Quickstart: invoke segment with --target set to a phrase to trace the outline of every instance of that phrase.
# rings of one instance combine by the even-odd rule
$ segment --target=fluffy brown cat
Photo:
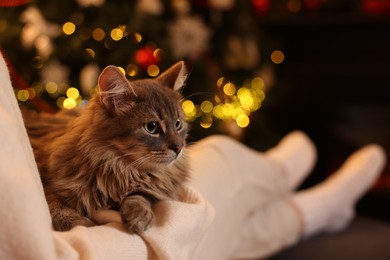
[[[176,198],[183,184],[188,179],[188,170],[184,150],[187,127],[181,107],[182,97],[179,92],[183,86],[186,76],[184,62],[179,62],[166,71],[157,78],[128,81],[116,66],[109,66],[104,69],[99,78],[99,93],[90,100],[87,106],[81,110],[62,111],[55,115],[24,113],[25,122],[37,161],[54,225],[55,230],[68,230],[77,225],[90,226],[94,224],[90,218],[93,213],[100,209],[119,209],[123,222],[131,233],[140,233],[147,229],[153,221],[152,204],[157,201]]]

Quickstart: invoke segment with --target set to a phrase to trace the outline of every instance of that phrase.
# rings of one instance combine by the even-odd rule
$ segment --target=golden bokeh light
[[[105,33],[103,29],[99,28],[95,28],[92,33],[92,37],[97,41],[101,41],[104,40],[105,36]]]
[[[204,117],[203,116],[200,122],[200,125],[201,127],[206,129],[211,127],[213,123],[213,121],[212,117],[208,116]]]
[[[68,98],[72,98],[72,99],[76,100],[80,97],[79,90],[73,87],[72,87],[68,89],[67,88],[66,94]]]
[[[219,78],[217,81],[217,85],[218,87],[222,87],[225,80],[225,78],[223,77]]]
[[[126,68],[126,72],[128,76],[129,75],[131,77],[133,77],[137,75],[139,70],[137,66],[138,65],[132,64],[128,64]]]
[[[211,113],[213,109],[213,105],[212,102],[211,102],[207,100],[206,100],[202,102],[200,106],[202,112],[203,111],[205,113]]]
[[[159,67],[156,65],[150,65],[149,67],[148,65],[147,71],[148,75],[152,77],[155,77],[159,75],[160,71]]]
[[[125,69],[119,66],[116,67],[121,71],[121,73],[124,75],[126,75],[126,73]]]
[[[56,103],[59,108],[63,108],[64,106],[63,107],[64,100],[67,98],[63,97],[59,97],[56,102]]]
[[[194,104],[191,100],[186,100],[182,103],[182,107],[184,114],[185,112],[186,118],[188,121],[192,121],[195,120],[196,116],[196,108]]]
[[[17,93],[17,99],[20,101],[24,102],[28,100],[29,98],[29,91],[25,89],[21,89],[23,90],[19,90]]]
[[[239,127],[244,128],[248,126],[250,122],[249,117],[243,114],[239,115],[236,119],[236,123]]]
[[[57,83],[53,82],[48,82],[45,87],[47,93],[48,92],[50,94],[54,94],[58,92],[58,87]]]
[[[122,39],[124,35],[122,30],[119,28],[114,28],[113,31],[112,29],[110,34],[111,38],[115,41],[118,41]]]
[[[67,23],[63,24],[63,28],[62,26],[63,31],[66,35],[70,35],[74,33],[76,29],[76,27],[74,23],[70,22],[65,22]]]
[[[233,96],[235,94],[236,90],[236,88],[234,84],[229,82],[225,84],[223,88],[224,93],[228,96]]]
[[[140,33],[136,32],[134,33],[134,37],[136,41],[136,42],[140,43],[141,42],[143,37],[142,36]]]
[[[279,50],[276,50],[271,53],[271,58],[272,62],[276,64],[280,64],[284,61],[285,57],[283,52]]]
[[[63,107],[66,109],[72,109],[76,107],[77,105],[76,99],[75,101],[73,98],[66,98],[63,102]]]
[[[86,48],[85,51],[88,57],[89,56],[91,58],[95,58],[95,51],[90,48]]]

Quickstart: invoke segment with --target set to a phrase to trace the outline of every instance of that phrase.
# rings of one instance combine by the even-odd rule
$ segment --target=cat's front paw
[[[60,219],[53,219],[53,226],[55,230],[60,231],[67,231],[77,226],[87,226],[85,227],[95,226],[95,223],[88,218],[87,217],[79,216],[66,216]]]
[[[120,208],[120,212],[122,221],[126,226],[130,233],[135,233],[139,234],[146,230],[152,223],[154,216],[151,206],[150,201],[143,197],[139,195],[133,195],[135,196],[130,196],[125,199]]]

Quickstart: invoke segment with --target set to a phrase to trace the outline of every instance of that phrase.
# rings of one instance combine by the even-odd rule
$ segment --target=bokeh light
[[[150,65],[149,67],[148,65],[147,71],[148,75],[152,77],[155,77],[159,75],[160,71],[159,67],[156,65]]]
[[[284,61],[285,57],[283,52],[279,50],[276,50],[271,53],[271,58],[272,62],[276,64],[280,64]]]
[[[92,37],[97,41],[103,41],[105,37],[105,33],[103,29],[99,28],[95,28],[97,29],[94,29],[92,33]]]
[[[63,31],[66,35],[70,35],[74,33],[76,29],[76,27],[74,23],[70,22],[65,22],[67,23],[63,24],[63,28],[62,26]]]

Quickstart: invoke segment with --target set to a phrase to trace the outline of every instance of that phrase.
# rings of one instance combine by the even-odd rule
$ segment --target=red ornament
[[[380,15],[386,14],[390,12],[390,0],[363,0],[362,3],[362,7],[363,11],[369,14]]]
[[[157,64],[159,61],[158,55],[155,54],[156,49],[151,47],[145,47],[138,49],[135,54],[135,59],[137,63],[142,69],[146,69],[151,65]]]
[[[208,8],[210,7],[209,0],[191,0],[190,2],[194,3],[193,4],[203,8]]]
[[[304,6],[306,10],[311,11],[316,11],[321,8],[321,7],[324,3],[324,0],[304,0]]]
[[[252,0],[252,5],[257,14],[263,14],[267,13],[270,9],[271,8],[271,4],[269,0]]]
[[[23,5],[31,1],[29,0],[1,0],[0,2],[0,6],[7,7]]]

